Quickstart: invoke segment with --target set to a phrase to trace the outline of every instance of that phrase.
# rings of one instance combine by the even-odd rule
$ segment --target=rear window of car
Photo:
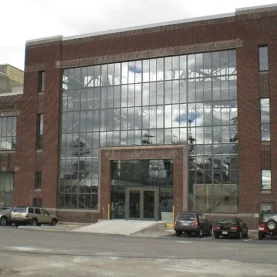
[[[26,208],[24,207],[17,207],[12,211],[15,212],[22,213],[26,213]]]
[[[234,219],[225,218],[218,221],[220,222],[217,223],[223,223],[221,224],[228,223],[234,224],[238,222],[236,221],[238,220]]]
[[[196,218],[195,214],[180,214],[177,216],[177,220],[187,220],[187,221],[191,220],[195,220]]]
[[[263,222],[267,222],[267,221],[272,219],[276,221],[277,221],[277,214],[262,214],[262,218],[261,218]]]

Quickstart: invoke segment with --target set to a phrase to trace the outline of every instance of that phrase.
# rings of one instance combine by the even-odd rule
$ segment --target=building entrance
[[[134,187],[126,187],[125,200],[126,205],[125,206],[125,215],[127,220],[154,220],[158,221],[158,214],[159,198],[158,200],[159,192],[158,187],[140,187],[142,188]]]

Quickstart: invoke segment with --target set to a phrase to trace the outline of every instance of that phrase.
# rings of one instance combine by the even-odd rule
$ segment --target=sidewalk
[[[68,232],[88,225],[87,223],[83,223],[65,222],[60,222],[55,226],[46,225],[36,226],[18,226],[19,229],[35,230],[42,231],[53,231]]]

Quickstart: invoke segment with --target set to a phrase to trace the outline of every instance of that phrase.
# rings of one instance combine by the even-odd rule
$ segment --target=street
[[[260,241],[252,239],[239,240],[235,239],[221,239],[217,240],[212,237],[195,238],[191,237],[182,237],[178,238],[171,236],[160,238],[143,238],[107,235],[97,235],[68,232],[48,232],[18,229],[13,227],[0,227],[0,276],[81,276],[172,276],[241,276],[277,276],[276,254],[277,240],[268,240]]]

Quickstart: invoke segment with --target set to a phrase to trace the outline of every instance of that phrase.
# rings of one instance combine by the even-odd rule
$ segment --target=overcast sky
[[[2,23],[0,45],[0,63],[8,63],[20,68],[24,69],[24,50],[26,40],[57,35],[69,36],[141,25],[215,14],[234,12],[236,8],[255,6],[260,5],[273,4],[274,2],[266,0],[233,0],[229,1],[215,0],[194,0],[190,1],[186,0],[73,0],[1,0],[1,21]]]

